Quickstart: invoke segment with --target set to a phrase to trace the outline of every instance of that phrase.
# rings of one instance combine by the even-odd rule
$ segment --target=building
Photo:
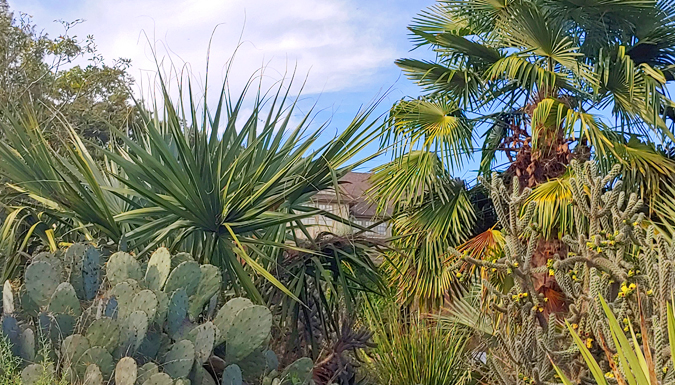
[[[369,227],[373,226],[372,231],[365,234],[366,236],[382,238],[391,235],[386,223],[377,223],[382,222],[382,218],[376,215],[376,205],[368,199],[368,191],[370,187],[369,179],[372,174],[368,173],[349,172],[340,180],[339,191],[330,190],[322,191],[314,196],[311,203],[312,206],[348,220],[363,227]],[[358,230],[346,223],[328,218],[322,215],[302,219],[303,224],[307,225],[310,235],[315,236],[321,232],[330,232],[341,236]]]

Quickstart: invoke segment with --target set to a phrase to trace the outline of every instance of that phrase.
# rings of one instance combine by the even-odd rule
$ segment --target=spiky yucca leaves
[[[294,355],[309,356],[316,360],[326,353],[327,348],[336,344],[343,338],[342,330],[346,324],[351,330],[350,320],[357,317],[356,309],[360,296],[365,293],[381,293],[384,289],[384,283],[375,264],[376,258],[380,258],[378,249],[385,247],[380,242],[361,236],[339,236],[325,231],[311,239],[297,240],[301,249],[284,251],[275,273],[281,283],[285,285],[301,302],[289,297],[272,286],[266,299],[268,303],[279,304],[277,308],[281,317],[282,334],[279,339],[289,356],[283,359],[292,359]]]
[[[493,273],[503,273],[513,277],[514,285],[508,292],[502,292],[485,279],[482,286],[486,291],[487,314],[495,328],[494,336],[498,342],[491,346],[488,358],[489,374],[497,381],[503,384],[556,382],[551,359],[574,382],[586,377],[581,354],[563,325],[567,321],[588,347],[605,371],[609,371],[609,363],[602,347],[614,352],[615,347],[600,299],[604,297],[619,319],[639,319],[638,297],[648,326],[648,331],[654,342],[654,364],[667,369],[657,375],[660,381],[669,381],[670,364],[663,353],[667,347],[664,337],[667,333],[667,306],[673,281],[673,250],[662,235],[655,235],[655,226],[645,226],[641,200],[635,192],[627,196],[620,183],[615,181],[619,171],[615,166],[607,176],[599,176],[597,165],[591,162],[583,164],[572,162],[573,175],[569,180],[575,206],[574,231],[564,237],[563,254],[552,254],[545,266],[533,267],[531,262],[536,248],[541,245],[542,227],[533,220],[537,203],[529,200],[531,189],[520,189],[517,182],[510,194],[499,177],[493,176],[491,192],[505,240],[504,255],[492,263],[454,251],[457,268],[468,262]],[[546,290],[549,277],[556,277],[557,291]],[[550,295],[559,292],[563,294],[562,299]],[[554,301],[561,301],[561,306],[551,306]],[[552,308],[563,310],[552,314]],[[470,312],[462,312],[463,316],[470,316]]]
[[[320,212],[306,204],[316,192],[335,186],[339,178],[360,162],[351,160],[377,135],[370,118],[374,105],[362,110],[338,136],[319,146],[318,141],[325,125],[310,128],[311,112],[303,116],[299,123],[292,125],[296,101],[287,96],[291,85],[282,83],[264,93],[261,89],[251,103],[251,115],[243,116],[250,82],[239,96],[232,96],[224,82],[217,104],[209,104],[207,92],[197,96],[189,86],[186,91],[180,83],[178,99],[173,99],[164,80],[160,78],[162,104],[151,114],[142,108],[137,125],[123,132],[114,128],[116,148],[110,149],[91,146],[103,154],[105,162],[96,162],[73,129],[68,142],[57,148],[49,145],[42,132],[50,127],[30,114],[9,114],[8,122],[0,124],[5,139],[0,146],[0,174],[39,211],[43,211],[60,226],[56,235],[76,242],[78,232],[91,241],[103,238],[142,253],[164,244],[177,251],[188,251],[202,262],[212,263],[229,272],[235,289],[263,301],[250,275],[258,274],[283,288],[268,271],[269,256],[285,246],[286,225]]]

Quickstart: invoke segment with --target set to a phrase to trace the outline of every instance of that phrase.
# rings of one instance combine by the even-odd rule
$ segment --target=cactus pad
[[[231,299],[231,300],[221,307],[213,321],[214,325],[217,327],[218,331],[216,338],[216,346],[225,341],[225,336],[237,313],[243,309],[254,305],[250,300],[242,297]]]
[[[18,345],[20,341],[21,331],[17,319],[13,316],[7,315],[2,316],[2,333],[9,341],[12,345],[12,351],[15,355],[19,355],[19,349]]]
[[[153,321],[157,312],[158,304],[158,300],[155,294],[150,290],[145,289],[139,292],[135,295],[132,301],[132,310],[136,311],[137,310],[145,312],[147,316],[149,323]]]
[[[221,385],[242,385],[243,380],[242,379],[242,373],[240,369],[235,363],[231,365],[227,366],[223,372],[222,378]]]
[[[18,347],[19,349],[19,356],[29,363],[35,361],[35,334],[32,329],[28,328],[23,331],[19,337],[20,342]]]
[[[187,261],[194,261],[194,259],[191,254],[184,252],[180,252],[171,257],[171,269],[175,268],[180,264]]]
[[[141,385],[155,374],[159,373],[159,369],[157,365],[153,362],[149,362],[138,368],[138,373],[136,381],[136,385]]]
[[[169,301],[167,316],[167,328],[169,335],[173,337],[179,334],[187,318],[188,304],[188,297],[186,291],[181,288],[174,292]]]
[[[147,288],[153,290],[161,290],[163,287],[169,275],[171,268],[171,258],[168,248],[163,247],[156,250],[152,255],[148,263],[144,281]]]
[[[283,372],[281,377],[282,379],[281,385],[308,384],[312,381],[312,372],[314,364],[310,358],[305,357],[297,360],[288,366]]]
[[[100,253],[95,247],[88,246],[82,260],[82,270],[81,270],[84,293],[84,299],[89,301],[95,298],[101,283],[101,268]]]
[[[173,383],[172,379],[168,374],[164,373],[156,373],[151,376],[145,381],[141,384],[144,385],[169,385]]]
[[[87,339],[87,338],[82,335],[78,334],[74,334],[65,338],[62,342],[61,352],[67,364],[72,363],[79,361],[80,357],[91,347]]]
[[[255,305],[243,309],[238,312],[235,317],[225,336],[226,346],[226,360],[229,362],[237,362],[251,353],[260,347],[269,339],[273,322],[271,312],[266,307]]]
[[[2,304],[3,308],[3,314],[10,314],[14,313],[15,305],[15,301],[14,296],[13,289],[9,280],[6,280],[3,286],[2,293],[3,300]]]
[[[122,319],[127,317],[130,312],[131,314],[133,301],[136,291],[133,281],[126,281],[118,284],[113,287],[111,294],[117,302],[117,317]]]
[[[51,377],[55,374],[54,369],[52,365],[46,366],[41,365],[43,364],[30,364],[23,369],[21,373],[21,383],[24,385],[33,385],[37,383],[41,380],[46,377]]]
[[[123,320],[121,335],[122,346],[126,349],[131,349],[134,351],[138,350],[146,335],[148,328],[148,318],[146,313],[142,311],[135,311]]]
[[[68,282],[64,282],[59,284],[49,301],[48,310],[53,313],[64,314],[70,314],[79,317],[82,312],[80,302],[72,285]]]
[[[129,279],[132,279],[138,281],[142,279],[142,275],[140,266],[137,260],[132,256],[124,252],[117,252],[110,257],[107,263],[106,270],[106,275],[112,286]]]
[[[99,367],[95,364],[89,364],[86,369],[84,376],[83,385],[103,385],[103,376]]]
[[[201,312],[206,304],[213,296],[217,294],[221,286],[221,274],[219,268],[209,264],[200,266],[201,273],[198,286],[195,294],[190,297],[189,317],[194,320]]]
[[[101,347],[92,347],[85,351],[78,361],[77,367],[86,369],[89,366],[93,364],[98,366],[103,376],[107,378],[113,373],[114,367],[113,358],[107,350]]]
[[[207,322],[196,327],[190,331],[187,338],[194,344],[195,354],[195,359],[197,363],[202,364],[206,362],[211,355],[214,347],[216,327],[211,322]]]
[[[216,382],[208,371],[202,366],[195,365],[193,371],[191,375],[192,384],[197,385],[217,385]]]
[[[194,344],[190,341],[186,340],[182,340],[175,343],[168,352],[165,357],[163,362],[164,366],[164,372],[175,378],[187,377],[189,375],[195,359],[195,353]]]
[[[29,265],[25,271],[25,284],[26,290],[31,299],[40,307],[47,305],[52,295],[59,285],[60,281],[60,273],[56,270],[52,264],[44,261],[37,261]]]
[[[134,385],[136,381],[138,373],[138,368],[136,363],[134,359],[130,357],[123,357],[117,364],[115,368],[115,385]]]
[[[195,293],[200,281],[201,271],[199,264],[194,261],[187,261],[180,264],[174,269],[171,272],[167,280],[164,292],[171,293],[181,288],[185,290],[188,296],[195,294]]]
[[[120,331],[117,321],[106,317],[95,320],[87,329],[86,336],[89,342],[90,346],[99,346],[105,348],[108,352],[112,353],[119,344],[120,342]]]
[[[163,325],[166,319],[169,305],[169,297],[164,291],[156,290],[152,292],[154,292],[158,302],[156,314],[154,318],[154,322],[159,325]]]

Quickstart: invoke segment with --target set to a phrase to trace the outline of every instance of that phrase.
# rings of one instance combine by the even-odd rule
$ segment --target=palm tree
[[[520,186],[536,189],[531,199],[538,201],[537,220],[548,237],[538,250],[538,263],[546,262],[545,252],[558,252],[561,246],[557,241],[571,223],[567,166],[574,159],[595,159],[605,171],[618,163],[624,166],[624,187],[637,186],[659,215],[659,200],[675,171],[675,163],[666,151],[675,139],[672,130],[675,104],[668,98],[667,85],[675,79],[675,3],[663,0],[445,0],[421,12],[409,27],[415,48],[429,48],[436,60],[401,59],[396,62],[424,91],[420,97],[402,99],[392,107],[383,144],[393,149],[394,160],[376,170],[375,186],[381,210],[394,203],[394,234],[415,233],[401,239],[405,246],[394,274],[400,281],[412,276],[417,296],[441,300],[458,275],[448,272],[454,261],[442,250],[459,245],[478,232],[470,192],[465,188],[448,188],[462,184],[450,178],[451,173],[466,165],[476,152],[480,153],[479,176],[489,179],[494,170],[515,178]],[[431,265],[433,273],[419,283],[420,272]],[[433,252],[427,253],[430,238],[437,244]],[[432,215],[422,215],[427,206]]]

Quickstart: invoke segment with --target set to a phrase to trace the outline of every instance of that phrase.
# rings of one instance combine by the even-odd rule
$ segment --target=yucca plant
[[[299,123],[291,125],[297,99],[289,98],[290,84],[279,83],[267,93],[259,89],[252,102],[250,115],[242,117],[251,80],[240,95],[233,97],[224,81],[217,104],[211,107],[206,89],[199,97],[189,83],[186,90],[179,82],[177,98],[172,96],[165,81],[160,77],[161,94],[151,114],[138,102],[141,115],[140,123],[128,130],[112,127],[114,148],[92,147],[97,150],[96,160],[73,129],[69,140],[60,148],[52,147],[44,138],[43,131],[49,127],[34,114],[8,114],[10,121],[0,124],[5,139],[0,146],[0,175],[33,206],[43,211],[64,227],[59,235],[71,234],[74,229],[89,240],[112,241],[124,249],[136,250],[140,255],[162,243],[175,251],[188,251],[203,263],[211,263],[225,269],[235,290],[247,292],[260,302],[262,298],[249,274],[256,272],[292,296],[267,269],[276,262],[272,255],[286,246],[287,226],[306,217],[323,213],[308,205],[310,197],[319,191],[334,187],[341,176],[360,163],[353,158],[376,137],[375,119],[370,119],[374,105],[359,112],[351,123],[334,139],[319,143],[325,125],[310,127],[311,112],[303,116]]]

